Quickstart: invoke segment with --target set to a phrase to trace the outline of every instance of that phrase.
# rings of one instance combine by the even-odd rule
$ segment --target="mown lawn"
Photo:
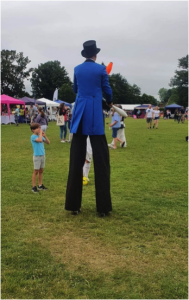
[[[97,216],[95,208],[95,197],[94,172],[92,167],[89,175],[90,179],[89,185],[83,187],[82,214],[75,216],[64,210],[65,195],[69,163],[69,155],[70,143],[60,143],[59,136],[59,129],[54,122],[50,123],[47,134],[51,142],[50,146],[46,145],[46,167],[44,173],[44,184],[49,190],[34,195],[31,191],[31,178],[33,170],[32,151],[30,140],[31,133],[28,125],[1,125],[1,232],[1,255],[2,299],[184,299],[188,298],[188,244],[187,240],[188,230],[188,144],[185,140],[188,130],[188,121],[183,124],[178,124],[172,120],[160,120],[159,129],[146,130],[146,120],[134,120],[127,117],[126,128],[127,148],[119,148],[115,151],[110,150],[111,172],[111,189],[113,209],[111,216],[101,219]],[[108,143],[112,140],[108,125],[110,119],[106,119],[106,132]]]

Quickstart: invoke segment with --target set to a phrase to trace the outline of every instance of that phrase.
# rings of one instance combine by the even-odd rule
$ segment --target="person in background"
[[[50,108],[48,106],[46,113],[46,115],[49,123],[50,119],[50,117],[49,119],[50,115]]]
[[[64,118],[65,124],[61,126],[59,126],[60,128],[60,138],[62,143],[64,143],[66,141],[67,129],[67,124],[66,126],[67,118],[67,108],[64,103],[61,103],[59,107],[59,109],[58,114],[60,115],[64,115]]]
[[[28,123],[29,125],[30,121],[30,117],[28,108],[26,108],[26,117],[25,115],[26,123]]]
[[[65,127],[66,132],[66,136],[67,136],[68,126],[69,121],[68,123],[69,119],[70,108],[66,106],[65,105],[66,113],[65,121],[65,125],[66,129]],[[65,142],[67,142],[69,141],[65,139]]]
[[[137,111],[137,118],[141,118],[140,117],[141,112],[139,108]]]
[[[178,111],[177,118],[178,125],[180,123],[182,116],[181,111]]]
[[[170,119],[171,115],[171,113],[168,109],[167,111],[167,119]]]
[[[83,176],[86,177],[87,181],[89,181],[88,175],[90,170],[92,158],[92,149],[90,139],[88,135],[87,140],[86,156],[84,167],[83,165]]]
[[[112,135],[114,142],[113,148],[112,146],[111,149],[117,149],[117,142],[118,140],[121,144],[121,147],[124,147],[125,143],[126,142],[118,138],[118,130],[119,130],[121,126],[120,119],[120,115],[116,112],[115,111],[113,107],[112,110],[112,121],[110,125],[108,126],[112,128]]]
[[[185,110],[183,106],[182,106],[180,110],[182,115],[183,114],[185,113]]]
[[[186,118],[189,122],[189,110],[187,110],[186,114]]]
[[[174,121],[177,121],[178,119],[178,109],[175,109],[174,116]]]
[[[184,123],[185,119],[185,110],[183,106],[182,106],[180,110],[181,114],[181,122]]]
[[[158,107],[159,106],[156,106],[154,112],[154,120],[153,129],[156,125],[156,129],[158,129],[158,123],[160,116],[160,111]]]
[[[40,124],[41,128],[43,132],[47,132],[46,131],[48,127],[48,121],[47,117],[44,112],[42,108],[40,106],[38,109],[38,114],[35,120],[36,123]]]
[[[36,120],[38,113],[38,106],[39,108],[38,104],[36,104],[33,106],[34,112],[33,122],[36,122]]]
[[[72,114],[69,108],[68,109],[67,120],[68,124],[69,134],[69,140],[67,140],[67,142],[71,142],[73,135],[74,134],[70,133],[70,126],[71,122]]]
[[[24,108],[22,104],[20,107],[20,114],[19,121],[20,123],[24,123],[24,121],[25,113]]]
[[[31,122],[30,120],[30,123],[33,123],[33,119],[35,114],[35,109],[34,111],[33,105],[30,105],[30,107],[28,111],[30,118]]]
[[[164,110],[164,120],[167,120],[167,112],[168,111]]]
[[[36,193],[40,192],[37,190],[47,190],[47,189],[43,184],[43,172],[45,165],[45,154],[44,143],[49,144],[50,144],[50,141],[42,130],[40,124],[36,123],[30,124],[30,128],[33,133],[31,137],[31,141],[33,148],[33,155],[34,169],[32,177],[32,192]],[[36,178],[38,174],[39,178],[38,188],[37,189],[36,182]]]
[[[152,108],[151,109],[151,104],[149,104],[149,106],[146,110],[146,115],[145,116],[147,123],[147,129],[149,129],[149,124],[150,126],[150,130],[151,128],[152,123],[152,119],[154,116],[154,112]]]
[[[124,117],[122,116],[120,116],[120,128],[118,129],[117,136],[120,140],[124,141],[125,143],[123,147],[127,147],[126,137],[125,134],[125,130]],[[108,144],[109,147],[113,147],[114,145],[114,139],[113,139],[111,144]],[[120,105],[117,106],[122,109],[122,106]],[[120,145],[121,147],[121,144]]]
[[[19,117],[19,113],[20,109],[19,111],[19,106],[16,106],[15,113],[15,120],[16,126],[20,125],[18,123]]]

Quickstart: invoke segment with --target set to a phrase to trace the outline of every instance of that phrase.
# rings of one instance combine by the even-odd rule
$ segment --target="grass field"
[[[69,164],[70,143],[60,143],[59,136],[59,129],[54,122],[50,123],[47,135],[51,141],[51,145],[45,145],[46,151],[46,167],[44,173],[44,185],[48,187],[48,191],[40,191],[39,195],[31,192],[31,178],[33,170],[32,151],[30,140],[31,132],[28,125],[1,125],[1,132],[1,231],[2,235],[1,246],[1,255],[2,299],[188,299],[188,244],[187,240],[188,228],[188,146],[184,138],[188,133],[188,121],[183,124],[178,124],[172,120],[160,120],[158,130],[152,129],[147,131],[145,120],[137,120],[126,118],[126,135],[128,147],[110,151],[111,175],[111,190],[113,210],[111,216],[102,219],[97,216],[95,206],[94,172],[92,167],[89,176],[90,180],[89,185],[83,187],[82,213],[74,217],[64,210],[65,195]],[[108,128],[109,119],[106,119],[106,135],[109,144],[112,140],[111,133]]]

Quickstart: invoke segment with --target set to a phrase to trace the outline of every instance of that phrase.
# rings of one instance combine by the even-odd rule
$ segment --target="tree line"
[[[56,88],[59,88],[58,97],[62,100],[71,103],[75,101],[75,95],[73,91],[73,83],[70,79],[64,66],[57,60],[39,64],[37,68],[31,68],[27,69],[27,65],[31,62],[28,57],[24,57],[23,52],[18,53],[14,50],[1,50],[1,94],[6,94],[13,97],[20,98],[24,96],[39,98],[53,99],[53,94]],[[147,104],[149,103],[157,105],[157,99],[150,95],[144,94],[141,95],[141,89],[135,84],[131,85],[120,73],[109,75],[109,80],[113,93],[113,102],[121,104]],[[32,89],[31,93],[26,93],[24,82],[25,79],[30,80]],[[160,91],[160,95],[164,95]]]
[[[169,105],[173,103],[179,104],[180,105],[186,107],[188,106],[188,55],[185,56],[180,59],[178,59],[178,66],[179,70],[175,70],[175,74],[170,80],[169,86],[173,88],[168,89],[162,88],[159,90],[158,94],[162,103],[165,105]]]

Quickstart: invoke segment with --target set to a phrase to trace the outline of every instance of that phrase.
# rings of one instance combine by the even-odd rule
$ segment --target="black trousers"
[[[90,139],[93,152],[93,156],[95,177],[96,199],[96,206],[97,212],[102,213],[107,213],[112,211],[111,197],[110,192],[110,174],[109,151],[105,135],[96,135],[94,136],[90,136]],[[86,156],[86,143],[87,135],[82,135],[81,128],[81,122],[80,124],[77,133],[73,135],[70,152],[70,160],[68,180],[67,185],[66,196],[65,209],[71,211],[78,211],[81,207],[82,198],[83,178],[83,167],[85,162]]]

